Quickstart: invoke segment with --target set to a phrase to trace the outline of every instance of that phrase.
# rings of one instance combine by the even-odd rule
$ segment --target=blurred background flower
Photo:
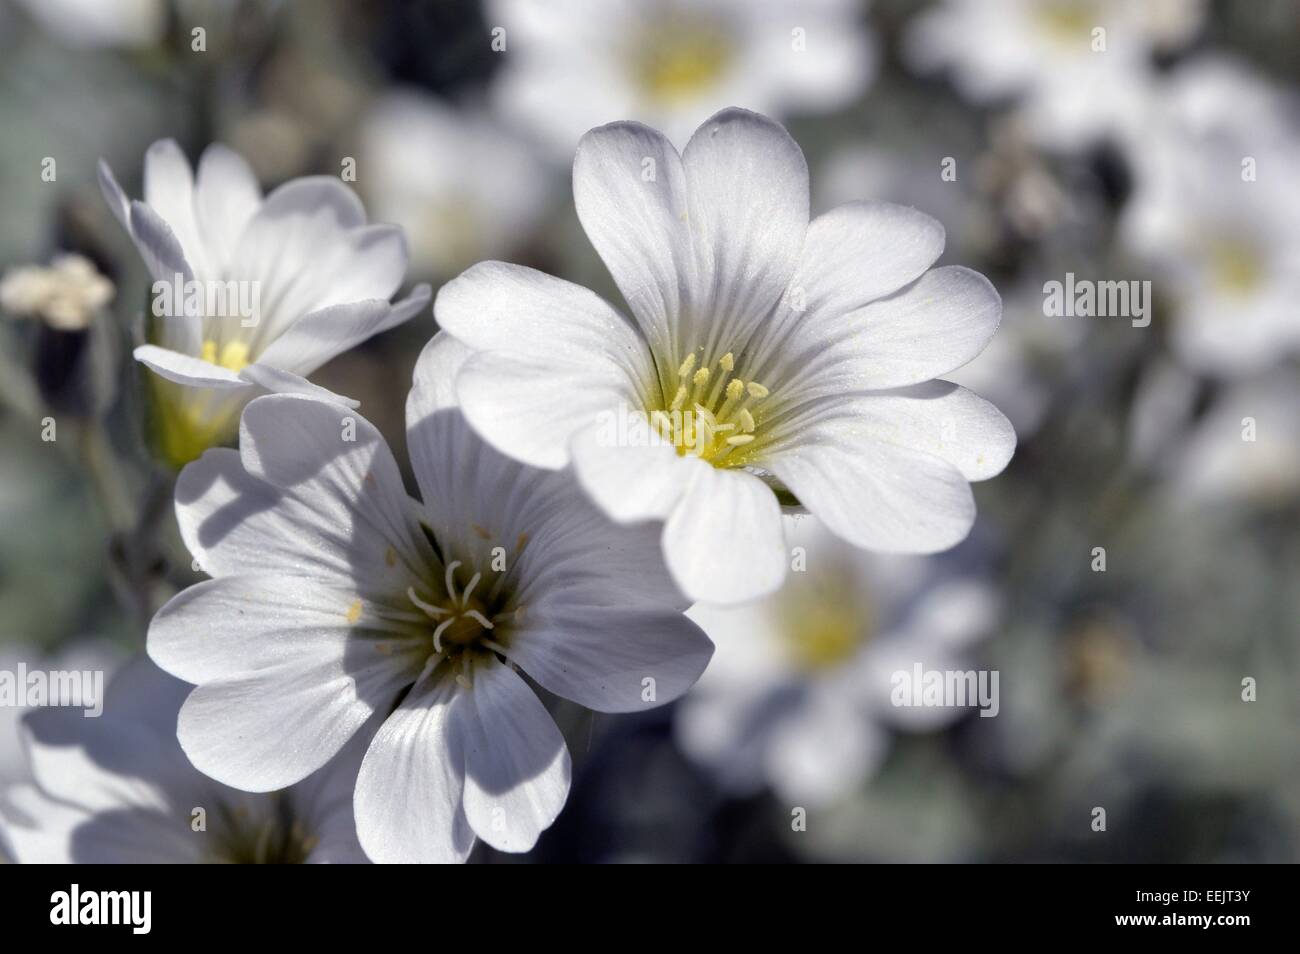
[[[245,156],[265,193],[299,175],[334,175],[363,200],[372,220],[401,225],[411,251],[408,277],[442,283],[482,257],[519,261],[619,299],[574,216],[568,168],[579,135],[598,123],[635,118],[678,142],[720,106],[747,106],[787,123],[813,170],[815,213],[857,197],[913,204],[946,226],[944,258],[988,274],[1004,300],[1003,324],[989,349],[951,377],[992,401],[1015,423],[1020,445],[1007,471],[975,488],[980,518],[969,541],[934,559],[863,558],[822,537],[808,546],[808,570],[769,602],[713,614],[718,657],[696,692],[675,705],[637,716],[595,715],[541,693],[573,752],[574,782],[566,810],[525,860],[1300,861],[1300,218],[1293,178],[1300,126],[1300,17],[1292,0],[1039,0],[841,0],[306,2],[262,0],[0,0],[0,274],[0,670],[139,652],[148,618],[173,592],[198,578],[171,516],[172,479],[147,454],[145,370],[129,358],[149,306],[147,272],[98,191],[96,161],[107,160],[128,195],[140,195],[147,146],[169,136],[192,158],[218,140]],[[415,358],[435,327],[428,310],[320,367],[312,381],[355,400],[404,460],[403,406]],[[911,711],[891,705],[878,678],[910,665],[999,672],[999,714],[982,719],[972,707]],[[1048,317],[1044,286],[1070,275],[1088,282],[1150,282],[1149,325],[1120,317]],[[21,782],[13,707],[0,718],[0,781]],[[950,615],[952,586],[977,597]],[[480,845],[476,860],[515,861]]]

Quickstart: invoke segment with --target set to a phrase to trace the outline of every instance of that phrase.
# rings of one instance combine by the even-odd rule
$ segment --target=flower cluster
[[[15,792],[3,817],[19,859],[108,859],[128,826],[139,856],[220,860],[462,862],[479,839],[500,851],[528,851],[564,808],[572,767],[565,740],[538,692],[602,712],[636,712],[678,699],[702,676],[714,650],[707,633],[733,628],[709,605],[742,603],[778,590],[791,564],[782,513],[812,513],[832,547],[925,553],[950,548],[967,534],[975,514],[969,483],[996,475],[1012,455],[1015,433],[994,406],[940,377],[979,354],[998,326],[1001,302],[986,278],[961,267],[931,268],[943,247],[943,227],[914,208],[858,201],[810,219],[807,169],[801,149],[777,122],[728,108],[702,125],[681,153],[654,129],[625,121],[591,131],[578,147],[573,178],[578,217],[626,300],[626,313],[586,289],[518,265],[479,263],[442,288],[434,310],[441,329],[420,354],[406,407],[406,446],[420,499],[411,498],[385,437],[348,402],[304,379],[329,357],[419,312],[430,298],[424,287],[392,305],[407,260],[400,230],[367,224],[359,201],[337,180],[290,181],[263,199],[246,163],[221,145],[205,151],[195,180],[174,143],[156,143],[145,159],[145,202],[128,202],[105,165],[103,190],[156,281],[258,282],[262,308],[256,317],[198,303],[164,315],[135,356],[158,378],[169,457],[187,463],[175,484],[176,520],[196,567],[211,578],[182,590],[152,618],[148,656],[179,683],[142,661],[117,678],[105,720],[90,730],[44,718],[29,720],[34,783]],[[810,604],[815,633],[791,671],[825,670],[854,655],[855,633],[830,633]],[[622,407],[657,438],[645,444],[600,441],[597,422]],[[135,736],[157,739],[169,757],[139,768]],[[120,794],[106,775],[135,772],[149,783]],[[237,419],[238,449],[218,446]],[[206,809],[209,828],[192,827],[194,805]],[[869,759],[866,727],[861,750],[841,767]],[[125,762],[96,753],[124,745]]]

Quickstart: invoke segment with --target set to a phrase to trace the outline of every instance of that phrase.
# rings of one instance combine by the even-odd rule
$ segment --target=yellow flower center
[[[1244,297],[1256,290],[1263,277],[1263,268],[1254,250],[1247,242],[1228,239],[1216,239],[1210,243],[1208,254],[1208,264],[1214,285],[1225,294],[1237,297]]]
[[[793,664],[804,671],[813,672],[835,668],[851,659],[870,638],[874,629],[874,615],[869,602],[861,591],[843,572],[833,572],[828,579],[824,571],[818,579],[801,579],[794,574],[786,591],[779,595],[780,628],[788,654]]]
[[[201,358],[206,362],[220,366],[236,373],[240,371],[250,363],[250,348],[246,342],[238,340],[232,340],[219,347],[216,341],[212,339],[207,339],[202,343]]]
[[[690,353],[677,369],[666,392],[672,395],[667,407],[650,410],[650,423],[659,437],[675,446],[679,455],[693,454],[717,467],[740,467],[752,460],[756,451],[762,417],[761,403],[770,395],[768,388],[756,381],[745,381],[734,373],[736,364],[734,354],[728,350],[712,367],[707,365],[697,366],[696,352]]]
[[[1032,15],[1041,32],[1050,40],[1061,45],[1085,45],[1091,40],[1091,30],[1099,25],[1099,12],[1095,3],[1072,0],[1037,0],[1032,6]]]
[[[723,75],[733,56],[732,45],[723,27],[707,18],[679,11],[639,30],[635,39],[632,59],[637,85],[651,102],[670,105],[688,100],[715,85]]]

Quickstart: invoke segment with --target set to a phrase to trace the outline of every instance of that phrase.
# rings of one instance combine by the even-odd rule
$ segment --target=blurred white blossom
[[[24,266],[8,270],[0,280],[0,309],[17,316],[39,318],[53,328],[63,331],[76,331],[84,329],[99,311],[112,300],[115,290],[112,282],[100,273],[88,259],[78,254],[62,254],[54,257],[49,267]]]
[[[54,38],[70,46],[80,48],[117,47],[133,48],[153,45],[161,39],[167,22],[168,0],[18,0],[19,4]]]
[[[1295,187],[1296,156],[1300,154],[1300,112],[1297,103],[1235,61],[1211,57],[1188,61],[1168,79],[1139,135],[1132,138],[1128,149],[1134,169],[1134,193],[1123,214],[1122,233],[1128,245],[1157,271],[1157,288],[1173,305],[1172,343],[1179,357],[1193,370],[1232,378],[1256,372],[1300,349],[1296,303],[1300,298],[1300,194]]]
[[[176,741],[177,713],[188,687],[142,659],[126,666],[110,685],[101,718],[85,719],[79,709],[48,708],[27,715],[24,728],[33,783],[9,787],[0,798],[0,841],[7,840],[19,863],[355,863],[367,861],[357,842],[350,798],[361,749],[354,745],[330,766],[284,792],[253,794],[226,787],[201,774],[190,763]]]
[[[715,641],[716,656],[695,690],[679,706],[676,716],[677,740],[686,753],[709,769],[733,794],[751,794],[766,785],[791,805],[818,806],[837,799],[860,785],[880,765],[894,729],[919,731],[939,728],[971,710],[958,707],[904,707],[891,703],[895,672],[911,672],[918,662],[926,672],[970,669],[969,646],[992,626],[999,598],[991,585],[967,576],[943,577],[932,558],[878,556],[849,548],[812,518],[788,518],[788,539],[806,561],[806,570],[791,574],[785,588],[764,600],[738,607],[695,606],[689,613]]]
[[[546,204],[551,178],[527,144],[504,129],[481,110],[457,108],[414,90],[391,91],[372,106],[362,125],[358,183],[375,215],[402,227],[410,243],[414,270],[442,275],[453,274],[482,258],[501,256],[525,240]]]
[[[780,117],[795,112],[827,112],[858,96],[872,77],[875,65],[874,44],[865,24],[865,4],[852,0],[576,0],[490,0],[485,11],[489,29],[503,29],[505,64],[494,91],[499,110],[532,131],[566,160],[585,131],[604,123],[635,118],[665,132],[672,141],[683,141],[706,117],[735,102]]]
[[[1071,149],[1136,126],[1140,122],[1142,102],[1153,79],[1152,53],[1181,47],[1197,34],[1204,16],[1203,0],[947,0],[917,17],[906,36],[904,52],[908,61],[921,72],[947,71],[962,94],[977,103],[1016,102],[1034,137],[1047,145]]]

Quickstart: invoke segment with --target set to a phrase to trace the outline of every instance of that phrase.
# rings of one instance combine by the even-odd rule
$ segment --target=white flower
[[[0,282],[0,309],[18,316],[39,318],[53,328],[63,331],[75,331],[85,329],[97,312],[112,300],[114,289],[112,282],[102,275],[88,259],[78,254],[62,254],[54,257],[49,267],[23,266],[6,272]]]
[[[802,505],[857,547],[925,553],[948,548],[966,536],[975,514],[969,482],[997,475],[1011,457],[1016,435],[996,408],[964,389],[935,378],[964,364],[981,351],[997,329],[1001,302],[987,279],[963,267],[929,268],[943,250],[943,227],[915,209],[876,202],[846,204],[808,223],[808,172],[800,149],[779,125],[753,113],[727,109],[700,128],[681,156],[661,134],[635,123],[618,123],[590,132],[580,145],[574,167],[575,202],[581,223],[631,307],[632,321],[586,289],[526,268],[495,262],[475,266],[440,290],[434,311],[442,327],[477,351],[457,377],[457,394],[472,425],[496,447],[535,467],[560,468],[572,460],[583,486],[609,515],[624,522],[666,518],[662,544],[672,576],[690,598],[720,603],[741,601],[775,590],[787,571],[780,507]],[[641,433],[610,434],[610,419],[639,421]]]
[[[0,649],[0,673],[9,673],[15,679],[21,664],[30,672],[39,671],[45,672],[98,671],[110,674],[121,660],[111,652],[106,652],[97,640],[83,639],[55,655],[43,657],[29,647],[8,646]],[[21,718],[30,710],[24,697],[17,705],[0,705],[0,787],[31,779],[20,737]],[[70,686],[54,681],[48,684],[54,699],[47,700],[48,705],[69,705],[79,701],[71,693]]]
[[[1257,372],[1300,349],[1300,323],[1296,319],[1296,302],[1300,297],[1300,200],[1294,186],[1295,157],[1300,150],[1300,128],[1294,123],[1294,102],[1238,63],[1213,57],[1187,62],[1171,76],[1140,136],[1130,143],[1135,187],[1121,223],[1124,239],[1135,252],[1157,269],[1155,288],[1173,302],[1175,313],[1170,340],[1180,360],[1193,370],[1221,377],[1239,377]]]
[[[18,0],[28,13],[47,31],[59,41],[75,48],[123,47],[132,48],[153,45],[163,37],[167,22],[168,4],[163,0]]]
[[[25,742],[34,782],[8,788],[0,802],[0,840],[7,840],[20,863],[277,863],[366,862],[355,835],[350,796],[361,752],[356,746],[328,768],[286,791],[261,795],[237,791],[205,777],[191,765],[175,740],[177,714],[188,687],[142,659],[125,667],[109,687],[101,718],[84,718],[80,709],[41,709],[25,717]]]
[[[212,450],[182,472],[177,487],[177,512],[184,540],[213,579],[180,593],[154,617],[148,651],[163,667],[197,686],[180,712],[180,743],[198,767],[225,783],[253,791],[281,789],[325,765],[374,716],[383,720],[365,755],[354,798],[360,841],[373,861],[461,861],[478,837],[502,851],[526,851],[557,816],[567,796],[571,766],[563,737],[516,667],[549,691],[602,711],[634,711],[670,701],[694,683],[713,651],[708,639],[680,612],[687,606],[664,571],[652,528],[618,528],[586,501],[569,475],[525,468],[487,447],[466,425],[446,386],[465,354],[454,340],[439,334],[421,356],[407,408],[408,444],[424,507],[407,497],[393,456],[375,428],[339,405],[306,396],[273,395],[257,399],[243,412],[240,451]]]
[[[949,0],[919,16],[905,36],[904,53],[920,71],[949,70],[961,94],[981,104],[1018,97],[1022,114],[1035,137],[1048,145],[1074,149],[1106,135],[1133,128],[1140,118],[1142,98],[1153,77],[1152,53],[1182,46],[1198,32],[1204,16],[1203,0],[1149,0],[1137,4],[1124,0]]]
[[[154,307],[158,316],[150,342],[137,348],[134,356],[175,387],[160,386],[164,450],[178,464],[198,456],[204,448],[231,438],[241,409],[256,394],[272,391],[329,394],[302,379],[340,353],[410,318],[427,304],[431,291],[423,284],[398,303],[389,302],[405,275],[408,256],[402,232],[394,226],[367,224],[364,208],[353,192],[332,176],[293,179],[264,197],[245,160],[217,143],[205,149],[195,177],[179,147],[171,139],[154,143],[145,154],[144,201],[128,201],[105,162],[100,163],[100,184],[111,209],[132,237],[155,282]]]
[[[1169,360],[1148,367],[1139,384],[1130,421],[1130,454],[1134,462],[1162,479],[1165,497],[1182,512],[1226,502],[1259,506],[1276,506],[1296,498],[1300,484],[1300,381],[1292,368],[1284,367],[1218,388],[1205,409],[1196,409],[1200,390],[1195,376]]]
[[[865,26],[863,5],[853,0],[691,0],[492,0],[485,12],[490,29],[504,29],[505,63],[493,89],[499,110],[537,133],[566,160],[583,133],[596,125],[632,116],[664,131],[674,140],[684,139],[706,117],[736,101],[777,116],[792,111],[826,112],[845,103],[864,89],[874,70],[874,49]]]
[[[882,558],[849,548],[808,518],[789,518],[791,543],[803,548],[808,566],[772,597],[740,607],[695,606],[690,613],[716,643],[716,656],[697,687],[678,707],[675,724],[679,745],[733,794],[748,795],[769,784],[780,798],[798,806],[824,805],[858,786],[883,760],[892,729],[929,730],[946,724],[971,710],[955,707],[901,707],[891,704],[894,673],[911,673],[918,662],[927,671],[967,670],[966,647],[989,628],[997,605],[992,587],[968,577],[943,577],[931,558]]]
[[[404,90],[386,95],[373,106],[362,125],[362,150],[358,157],[367,203],[377,216],[401,226],[411,244],[414,267],[448,276],[483,258],[503,254],[524,240],[546,204],[548,175],[530,148],[494,123],[484,111],[454,108],[416,90]]]

